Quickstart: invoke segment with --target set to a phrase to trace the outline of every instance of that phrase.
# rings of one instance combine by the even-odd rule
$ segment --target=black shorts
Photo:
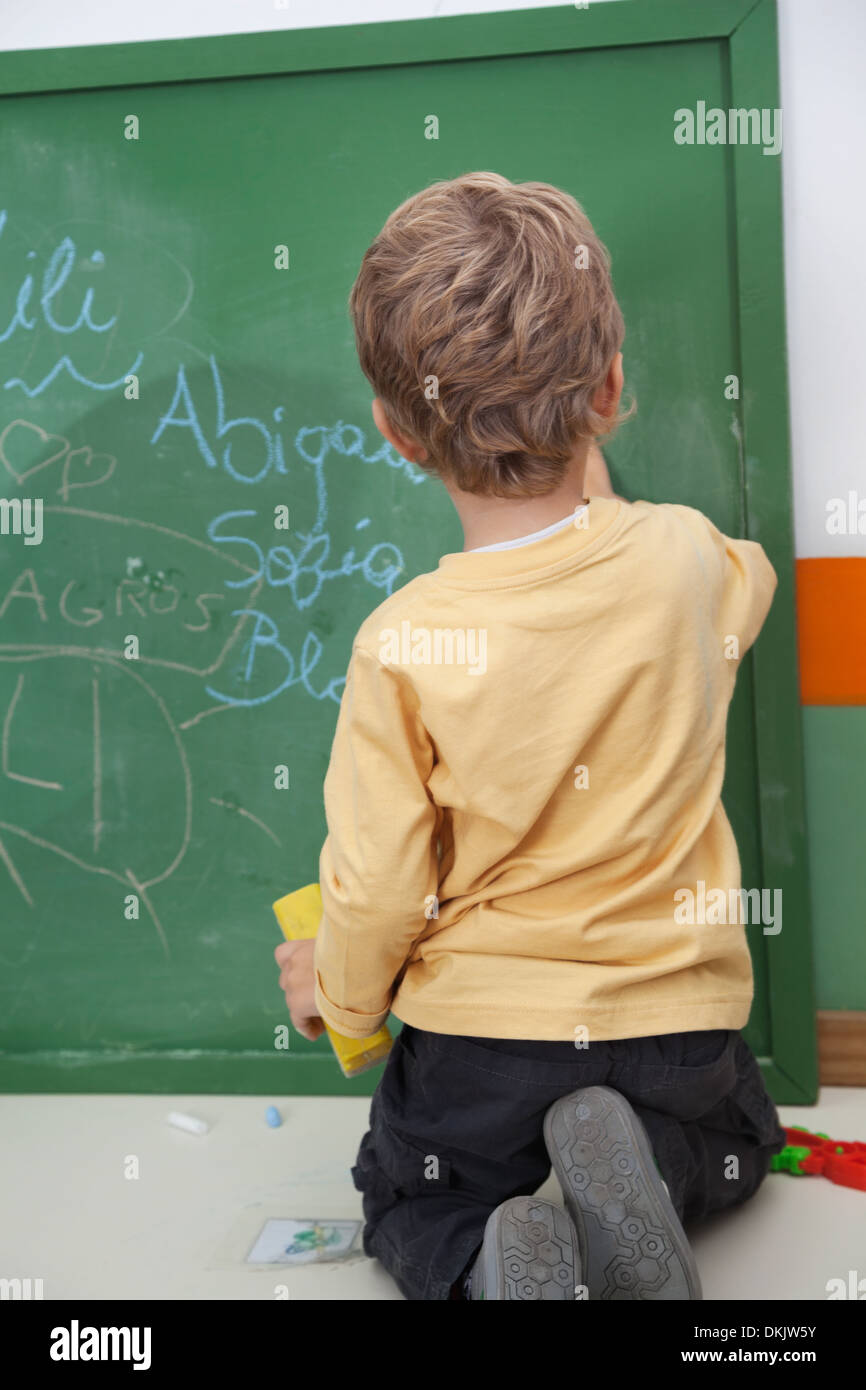
[[[771,1155],[783,1148],[786,1139],[754,1055],[736,1030],[699,1031],[592,1043],[583,1050],[572,1043],[479,1038],[429,1033],[404,1025],[394,1044],[371,1106],[370,1124],[351,1173],[364,1198],[364,1251],[383,1262],[407,1299],[445,1299],[480,1245],[488,1215],[508,1197],[535,1192],[546,1181],[550,1166],[541,1131],[545,1112],[555,1100],[583,1086],[604,1085],[619,1091],[630,1102],[648,1132],[658,1164],[680,1218],[685,1224],[748,1199],[767,1175]]]

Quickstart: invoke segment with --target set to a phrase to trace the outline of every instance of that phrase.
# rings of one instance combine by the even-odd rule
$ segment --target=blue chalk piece
[[[279,1112],[275,1106],[271,1106],[267,1108],[265,1117],[268,1125],[273,1128],[281,1127],[282,1121]]]

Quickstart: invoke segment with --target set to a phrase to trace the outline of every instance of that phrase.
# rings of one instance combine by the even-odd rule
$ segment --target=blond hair
[[[507,497],[544,494],[559,485],[578,443],[609,434],[626,415],[602,416],[591,405],[624,338],[624,323],[610,279],[610,256],[577,201],[542,181],[514,184],[496,173],[478,172],[430,185],[395,209],[365,254],[349,300],[361,367],[398,431],[427,449],[425,467],[467,492]]]

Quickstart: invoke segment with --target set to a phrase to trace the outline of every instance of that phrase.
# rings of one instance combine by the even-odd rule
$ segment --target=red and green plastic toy
[[[786,1171],[796,1175],[822,1175],[835,1184],[866,1191],[866,1143],[837,1141],[822,1133],[813,1133],[797,1127],[785,1128],[787,1145],[779,1154],[771,1157],[771,1171]]]

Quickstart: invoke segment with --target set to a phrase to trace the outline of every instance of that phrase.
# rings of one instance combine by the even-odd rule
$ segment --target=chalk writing
[[[221,464],[226,473],[236,481],[246,484],[260,484],[271,472],[286,475],[288,471],[283,440],[279,430],[269,428],[261,418],[249,415],[226,419],[225,394],[216,358],[212,354],[209,359],[214,388],[215,416],[212,445],[201,422],[187,378],[184,364],[178,365],[174,395],[166,413],[161,416],[149,442],[154,446],[168,429],[189,430],[200,455],[208,468],[215,469]],[[400,456],[386,440],[371,456],[364,453],[364,434],[358,427],[339,422],[334,426],[304,427],[298,431],[294,443],[296,450],[306,462],[320,469],[329,450],[358,457],[361,462],[371,464],[381,461],[402,472],[414,484],[424,483],[426,475]],[[236,465],[232,453],[233,440],[227,441],[218,459],[216,446],[231,433],[238,430],[252,431],[253,451],[244,469]],[[276,407],[272,418],[277,424],[283,419],[283,407]],[[320,486],[321,475],[317,473],[317,492]],[[250,434],[241,437],[250,440]]]
[[[243,645],[245,660],[242,667],[242,682],[248,688],[258,674],[261,653],[276,654],[280,666],[284,667],[284,675],[276,684],[262,694],[242,696],[219,691],[209,686],[206,693],[220,702],[242,706],[255,706],[267,703],[297,684],[316,700],[330,699],[339,704],[346,677],[333,678],[324,688],[317,690],[309,678],[319,662],[323,648],[322,643],[314,633],[308,632],[303,640],[299,666],[292,654],[280,641],[277,626],[268,614],[255,610],[238,610],[233,616],[252,617],[255,621],[254,629]]]
[[[408,576],[402,550],[382,533],[384,518],[374,513],[353,519],[344,500],[337,529],[329,516],[333,470],[382,470],[410,495],[428,476],[383,441],[374,443],[353,423],[288,425],[286,407],[275,400],[263,411],[244,410],[234,378],[216,359],[181,339],[185,360],[173,359],[166,387],[147,377],[133,407],[124,406],[124,389],[150,353],[149,343],[182,317],[193,297],[193,277],[171,254],[151,245],[175,267],[157,277],[162,288],[145,328],[120,333],[122,271],[106,283],[106,240],[82,258],[73,236],[50,233],[42,252],[24,250],[23,270],[7,268],[17,244],[0,209],[0,251],[11,299],[0,303],[0,347],[5,353],[1,385],[39,403],[0,423],[0,477],[10,490],[30,490],[35,476],[59,545],[37,565],[13,564],[0,583],[0,789],[14,791],[13,810],[0,812],[0,866],[27,908],[44,895],[30,871],[33,849],[137,896],[167,957],[171,949],[152,894],[212,837],[214,820],[230,816],[237,830],[278,851],[287,843],[265,820],[269,803],[233,781],[241,761],[210,716],[225,713],[252,738],[262,720],[242,714],[290,695],[332,715],[345,687],[345,635],[329,644],[346,592],[369,586],[378,603]],[[145,465],[162,468],[162,501],[173,440],[199,473],[220,486],[201,523],[172,526],[124,514]],[[68,411],[68,384],[117,398],[118,411],[93,414],[104,430],[122,417],[122,438],[97,438],[97,422],[76,437],[69,414],[50,419],[52,402]],[[159,768],[160,816],[147,798],[135,802],[136,776],[146,777]],[[250,492],[268,480],[278,484],[286,522],[276,533],[273,489]],[[104,484],[113,509],[78,506],[84,488],[94,503]],[[122,641],[134,632],[141,661],[122,660]],[[226,506],[226,480],[240,487],[244,505]],[[58,741],[54,750],[41,722],[48,708]],[[171,675],[171,699],[153,683],[163,672]],[[204,756],[195,779],[187,742]],[[36,341],[47,344],[49,356],[34,366]],[[98,274],[98,284],[75,279],[80,268]],[[182,871],[185,885],[197,873],[196,860]],[[117,246],[129,246],[127,227],[119,228]],[[204,374],[192,369],[197,356],[208,363]],[[287,753],[297,736],[287,720]]]
[[[71,238],[66,235],[55,248],[43,273],[39,304],[44,323],[50,330],[63,334],[74,334],[82,328],[94,333],[106,333],[117,321],[115,315],[101,323],[94,323],[90,315],[94,294],[92,286],[87,288],[78,317],[72,324],[62,324],[56,318],[53,303],[68,280],[76,261],[76,247]],[[32,317],[28,318],[27,311],[34,289],[34,277],[28,273],[24,278],[17,292],[15,310],[6,329],[0,335],[0,345],[20,329],[28,333],[38,326],[39,315],[35,310]],[[7,220],[7,210],[0,210],[0,237],[3,233]],[[102,253],[97,250],[92,254],[96,264],[102,259]],[[35,258],[35,251],[28,253],[28,259]]]
[[[329,569],[325,567],[331,548],[330,534],[298,533],[299,549],[297,555],[285,544],[274,545],[265,552],[259,544],[248,537],[220,533],[219,527],[238,518],[255,518],[258,514],[253,510],[225,512],[210,523],[207,532],[208,538],[218,544],[238,544],[250,548],[257,559],[255,568],[246,578],[224,581],[228,588],[244,588],[262,577],[270,588],[288,588],[295,605],[299,610],[310,607],[318,598],[325,583],[330,580],[360,572],[367,583],[390,594],[399,576],[405,572],[405,565],[400,550],[389,542],[374,544],[363,558],[356,559],[354,549],[346,551],[337,567]]]

